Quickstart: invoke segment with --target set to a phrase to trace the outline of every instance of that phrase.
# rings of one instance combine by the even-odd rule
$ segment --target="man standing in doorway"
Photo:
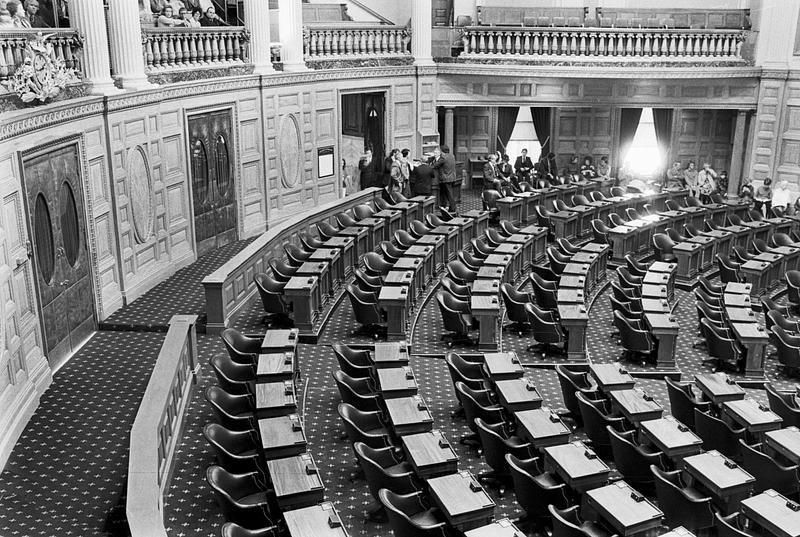
[[[433,167],[437,171],[439,180],[441,200],[440,202],[442,207],[446,207],[450,212],[457,213],[457,206],[453,191],[458,182],[456,171],[455,159],[450,152],[450,148],[446,145],[442,145],[434,150],[434,162]]]

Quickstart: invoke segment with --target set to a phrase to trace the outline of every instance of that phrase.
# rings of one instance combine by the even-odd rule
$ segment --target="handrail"
[[[205,291],[206,311],[206,333],[218,333],[226,327],[228,321],[257,291],[252,277],[257,273],[269,271],[268,262],[272,257],[282,258],[283,254],[283,244],[291,242],[297,243],[299,234],[303,232],[310,232],[313,224],[324,220],[331,221],[335,215],[380,196],[380,188],[372,187],[340,199],[304,211],[271,228],[253,241],[214,272],[203,279],[202,283]]]
[[[170,321],[168,330],[146,388],[130,433],[126,514],[132,537],[167,537],[164,521],[163,501],[167,491],[173,468],[172,464],[176,448],[181,439],[185,411],[191,399],[192,391],[200,372],[197,360],[196,325],[197,315],[174,315]]]
[[[13,28],[0,30],[0,81],[5,81],[14,74],[17,68],[24,60],[24,50],[28,41],[40,34],[47,36],[47,42],[52,44],[54,57],[65,62],[66,67],[81,71],[82,49],[83,40],[77,30],[70,28],[57,29],[53,28],[19,29]]]
[[[210,66],[243,65],[249,60],[248,45],[251,34],[243,27],[224,26],[219,27],[185,28],[142,28],[143,53],[147,72],[160,72],[181,69],[193,69]]]
[[[304,25],[304,52],[306,61],[338,59],[362,59],[400,57],[406,57],[410,56],[409,44],[411,39],[411,32],[407,26],[354,23],[317,23]]]

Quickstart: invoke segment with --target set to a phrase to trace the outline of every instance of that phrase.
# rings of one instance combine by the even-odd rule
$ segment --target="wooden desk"
[[[370,357],[376,369],[389,368],[394,368],[408,366],[409,362],[407,343],[404,341],[396,342],[376,343],[373,348]]]
[[[592,364],[590,367],[590,372],[597,382],[598,386],[602,391],[607,392],[618,390],[628,390],[634,387],[635,381],[631,375],[618,363],[610,364]]]
[[[403,228],[403,223],[402,221],[403,215],[402,211],[390,209],[385,209],[374,214],[373,217],[383,219],[385,224],[384,229],[384,240],[392,240],[396,231]]]
[[[397,436],[420,433],[432,430],[433,422],[432,416],[428,408],[427,404],[421,396],[418,395],[410,397],[404,397],[385,400],[389,420],[392,425],[394,431]]]
[[[794,426],[790,426],[786,428],[765,432],[763,439],[765,444],[775,452],[794,464],[800,463],[800,430]]]
[[[482,237],[486,229],[488,229],[490,215],[488,211],[482,210],[471,210],[460,214],[460,217],[472,219],[473,223],[473,237]]]
[[[739,502],[749,495],[755,482],[755,478],[716,450],[707,452],[683,458],[683,468],[685,473],[691,477],[693,482],[700,485],[700,489],[710,493],[714,502],[725,514],[729,514],[737,509]]]
[[[485,526],[468,531],[465,533],[465,537],[523,537],[525,534],[519,529],[507,518],[503,518]]]
[[[676,278],[684,282],[693,280],[701,270],[702,254],[703,247],[696,243],[683,242],[676,244],[673,248],[673,252],[677,258],[678,262],[678,266]]]
[[[378,300],[380,307],[386,310],[387,314],[387,340],[392,341],[398,341],[407,339],[406,335],[407,313],[411,294],[409,286],[383,286],[379,293]]]
[[[576,239],[577,229],[578,214],[570,211],[558,211],[550,214],[550,218],[553,224],[555,236],[565,238],[572,240]]]
[[[744,295],[749,295],[752,289],[752,284],[731,282],[725,284],[724,289],[724,295],[733,295],[737,294]],[[749,296],[748,297],[748,306],[749,304]]]
[[[471,291],[472,296],[481,295],[498,296],[500,285],[500,280],[492,279],[479,279],[472,282]]]
[[[729,254],[732,250],[734,235],[732,232],[721,230],[713,230],[700,232],[702,236],[709,237],[715,240],[715,252],[721,254],[722,258],[727,258]]]
[[[730,377],[724,373],[709,373],[695,375],[695,383],[702,393],[706,400],[711,401],[714,405],[718,406],[725,402],[730,401],[742,400],[745,396],[745,391]]]
[[[425,219],[428,214],[434,214],[436,204],[436,200],[435,196],[418,195],[410,198],[407,200],[418,204],[420,210],[419,213],[419,219],[421,220]]]
[[[586,237],[592,233],[591,221],[595,218],[596,212],[595,208],[581,205],[570,207],[570,212],[573,212],[577,214],[576,234],[580,238]]]
[[[540,197],[537,193],[531,192],[521,192],[514,195],[522,200],[521,217],[522,226],[529,222],[537,220],[537,215],[534,208],[539,204]]]
[[[763,406],[753,399],[746,398],[735,401],[728,401],[722,404],[721,409],[722,413],[735,423],[746,428],[749,433],[758,433],[781,428],[782,418],[770,410],[767,406]]]
[[[742,500],[740,504],[741,513],[775,537],[800,537],[800,510],[797,510],[797,504],[771,489],[752,497]]]
[[[385,399],[389,399],[401,397],[410,397],[418,394],[418,385],[411,367],[407,366],[402,367],[386,368],[381,368],[376,370],[377,383],[381,396]]]
[[[434,255],[435,247],[431,245],[423,245],[415,244],[407,249],[404,254],[404,257],[418,258],[422,260],[424,265],[424,272],[426,276],[426,281],[430,281],[436,277],[436,269],[434,261]]]
[[[630,422],[634,425],[644,421],[661,418],[663,411],[661,405],[650,396],[640,389],[630,389],[626,390],[616,390],[609,392],[609,396],[615,409],[619,412]]]
[[[382,240],[385,240],[386,233],[385,232],[386,223],[384,219],[371,217],[369,218],[365,218],[356,222],[354,227],[359,227],[366,228],[369,232],[368,236],[367,247],[370,251],[374,251]]]
[[[568,360],[582,362],[586,360],[586,335],[588,324],[588,314],[586,308],[583,304],[563,304],[559,299],[558,310],[561,325],[567,333],[567,342],[566,347]]]
[[[642,495],[629,486],[625,481],[618,481],[615,483],[591,490],[586,493],[587,506],[592,509],[616,531],[622,536],[650,535],[651,531],[657,529],[661,524],[663,513]]]
[[[402,447],[410,464],[419,478],[428,479],[438,476],[451,474],[457,472],[459,458],[449,441],[441,431],[434,430],[426,432],[401,436]]]
[[[522,378],[524,374],[524,370],[516,353],[514,352],[498,352],[494,353],[484,353],[484,363],[490,379],[495,380],[508,380]]]
[[[415,289],[418,295],[424,292],[427,276],[425,272],[424,260],[420,258],[408,257],[403,256],[394,265],[393,270],[412,271],[415,279],[413,288]]]
[[[352,238],[354,242],[353,244],[354,254],[359,259],[368,252],[371,251],[370,246],[372,235],[371,229],[363,226],[355,225],[339,230],[338,235],[340,236]]]
[[[760,253],[753,258],[753,260],[769,263],[770,269],[766,288],[770,288],[777,285],[780,280],[784,279],[785,273],[785,261],[782,255],[775,253]]]
[[[267,460],[267,467],[277,499],[278,504],[282,510],[286,510],[312,506],[324,500],[324,485],[312,456],[308,452],[297,456],[278,459]]]
[[[337,287],[341,286],[345,278],[344,264],[341,252],[338,248],[318,248],[310,255],[308,261],[311,262],[327,262],[330,268],[333,281]]]
[[[444,225],[436,227],[427,233],[434,235],[441,235],[446,239],[445,248],[446,255],[448,260],[452,260],[456,259],[456,255],[461,247],[459,244],[460,234],[460,230],[459,226]]]
[[[343,260],[345,276],[349,277],[352,273],[353,269],[358,267],[359,258],[356,254],[355,245],[355,241],[352,237],[342,236],[336,236],[324,241],[324,248],[335,248],[339,250],[342,261]],[[382,233],[383,220],[378,220],[381,226],[381,237]]]
[[[329,264],[324,261],[305,261],[295,272],[295,277],[317,277],[319,282],[320,290],[320,295],[322,303],[327,303],[333,295],[335,287]]]
[[[265,334],[261,344],[261,353],[267,353],[286,350],[291,350],[295,355],[298,341],[299,330],[295,328],[293,329],[269,329]]]
[[[320,504],[285,512],[284,516],[290,537],[348,537],[349,535],[343,525],[340,517],[333,504],[329,502],[324,502]]]
[[[390,270],[383,280],[383,285],[388,286],[405,286],[409,287],[409,291],[412,303],[416,301],[416,299],[421,292],[421,290],[416,289],[416,283],[414,271],[408,270]]]
[[[535,248],[534,236],[526,234],[516,234],[509,236],[504,244],[516,244],[521,246],[522,250],[520,254],[520,269],[524,271],[528,270],[530,266],[534,261],[536,256]]]
[[[558,286],[559,290],[565,289],[580,290],[586,298],[589,294],[590,283],[587,277],[568,274],[566,275],[562,274],[559,279]]]
[[[515,271],[512,265],[513,261],[513,256],[509,254],[498,254],[496,248],[495,253],[490,254],[483,262],[484,267],[503,267],[503,280],[508,283],[513,283],[514,275]]]
[[[611,247],[606,244],[601,244],[589,242],[585,244],[581,247],[581,251],[596,254],[598,261],[598,276],[603,280],[606,276],[607,264],[608,258],[611,252]]]
[[[485,265],[480,267],[477,273],[477,279],[486,279],[495,280],[499,281],[504,280],[504,275],[505,269],[501,266],[489,266]]]
[[[614,212],[614,204],[606,200],[602,200],[598,201],[589,202],[588,206],[593,207],[596,212],[595,218],[599,219],[604,222],[608,222],[608,215]]]
[[[703,272],[709,269],[714,264],[717,251],[717,245],[714,238],[702,235],[697,235],[699,236],[687,238],[686,242],[700,245],[702,250],[701,255],[701,259],[699,263],[699,270]]]
[[[307,442],[302,423],[297,413],[283,416],[262,419],[258,420],[258,427],[261,444],[262,455],[265,460],[294,456],[306,452]]]
[[[317,320],[322,301],[319,285],[319,278],[315,276],[300,277],[296,276],[291,278],[282,291],[287,300],[292,303],[292,318],[296,327],[304,332],[309,332],[313,331],[313,325]]]
[[[781,274],[781,279],[783,279],[787,270],[798,270],[800,267],[800,248],[789,246],[780,246],[772,249],[773,252],[784,257],[784,262]]]
[[[558,288],[557,295],[557,303],[566,305],[571,304],[584,305],[586,300],[583,290],[571,288]]]
[[[590,265],[588,264],[568,262],[565,266],[563,274],[568,276],[570,275],[586,277],[591,286],[591,281],[589,278]]]
[[[753,310],[749,308],[735,307],[726,307],[724,311],[725,317],[730,323],[736,322],[737,323],[757,323],[757,316]]]
[[[480,527],[490,522],[494,516],[495,503],[472,473],[468,471],[463,471],[458,473],[434,478],[428,481],[432,503],[440,509],[448,522],[458,530],[463,531]]]
[[[532,380],[521,378],[516,378],[505,380],[493,380],[499,403],[512,414],[519,411],[542,408],[542,398]]]
[[[647,313],[660,313],[669,314],[672,309],[669,302],[665,299],[661,299],[643,298],[641,300],[643,311]]]
[[[730,293],[726,291],[723,295],[723,304],[727,307],[732,307],[751,308],[752,300],[749,294],[734,293]],[[737,285],[745,286],[748,290],[752,288],[752,284],[739,284]]]
[[[524,245],[515,243],[505,242],[497,247],[493,254],[499,257],[510,256],[511,260],[510,270],[508,270],[508,277],[509,283],[513,283],[515,278],[522,274],[523,270],[523,258],[522,254]],[[489,258],[494,257],[491,255],[485,260],[485,264],[489,264]]]
[[[747,354],[745,368],[745,376],[755,378],[764,378],[764,363],[766,355],[766,347],[769,342],[768,334],[763,327],[755,323],[735,323],[730,323],[731,329],[739,342],[746,348]]]
[[[660,537],[696,537],[696,535],[683,527],[679,526],[666,533],[661,535]]]
[[[444,268],[448,260],[446,246],[446,238],[441,235],[428,234],[418,239],[414,246],[426,247],[433,247],[433,262],[432,270],[434,271],[434,275]]]
[[[625,255],[637,251],[636,238],[637,229],[626,226],[617,226],[609,229],[608,237],[611,243],[612,249],[612,259],[616,261],[622,261]]]
[[[537,449],[549,446],[561,444],[568,442],[570,435],[570,430],[556,414],[548,407],[541,407],[537,409],[527,410],[515,413],[518,429],[517,434],[522,438],[532,443]]]
[[[610,468],[590,449],[581,440],[544,448],[545,462],[545,470],[556,473],[572,490],[581,493],[602,486],[608,483]]]
[[[769,285],[770,278],[771,264],[768,262],[752,259],[740,265],[740,272],[748,283],[752,284],[751,296],[756,299],[765,292]]]
[[[647,441],[661,451],[672,460],[679,460],[685,457],[702,451],[703,444],[701,439],[686,426],[671,416],[665,416],[658,419],[643,421],[639,423],[640,433]]]
[[[673,369],[676,367],[675,362],[675,352],[677,345],[677,339],[680,326],[677,322],[671,315],[662,313],[644,313],[645,323],[650,327],[650,333],[659,341],[657,356],[657,367],[664,369]]]
[[[281,382],[285,380],[291,380],[294,376],[296,370],[294,353],[290,351],[261,353],[257,356],[256,373],[256,382],[260,383],[277,382]]]
[[[403,221],[402,225],[404,229],[408,229],[410,223],[414,220],[420,220],[421,208],[416,203],[410,202],[399,202],[392,205],[392,209],[401,211],[403,215]]]
[[[497,200],[496,202],[499,209],[499,218],[510,222],[515,225],[518,225],[523,222],[522,217],[522,210],[524,201],[522,198],[512,197],[505,197]]]
[[[457,217],[445,222],[451,226],[457,226],[459,229],[459,244],[462,249],[470,244],[470,239],[476,236],[473,232],[474,220],[470,218]]]
[[[764,221],[752,221],[748,222],[743,222],[742,225],[749,228],[753,231],[753,239],[760,239],[766,241],[768,240],[771,229],[771,225]]]
[[[496,295],[492,296],[488,295],[473,295],[470,300],[471,310],[473,315],[479,321],[479,349],[488,351],[497,350],[498,346],[497,337],[497,324],[500,318],[500,308],[499,299]]]
[[[643,285],[643,297],[644,295],[644,287],[646,286],[656,288],[659,290],[659,294],[658,298],[666,298],[670,303],[674,302],[674,294],[675,272],[659,272],[648,269],[642,281]],[[661,296],[661,290],[663,289],[666,296]]]
[[[255,383],[255,397],[256,403],[255,418],[263,418],[294,414],[297,410],[295,390],[293,381],[285,381],[281,382]]]
[[[704,220],[707,214],[708,214],[708,210],[703,207],[689,206],[687,207],[681,207],[681,210],[685,213],[687,213],[687,220],[695,226],[696,228],[701,229],[704,227]]]

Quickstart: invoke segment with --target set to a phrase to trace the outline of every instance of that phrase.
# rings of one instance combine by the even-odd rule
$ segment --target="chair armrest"
[[[706,412],[711,409],[711,402],[704,401],[694,402],[694,408],[695,408],[701,411]]]

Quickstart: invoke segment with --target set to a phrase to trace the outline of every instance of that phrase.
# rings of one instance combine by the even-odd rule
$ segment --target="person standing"
[[[431,195],[434,176],[434,170],[429,159],[427,159],[414,163],[416,164],[410,174],[409,182],[412,197],[422,195],[427,196]]]
[[[698,186],[698,170],[697,170],[694,162],[690,161],[684,171],[684,183],[686,187],[689,191],[689,196],[697,197],[698,193],[697,184]]]
[[[409,193],[409,182],[411,169],[410,150],[406,148],[401,151],[400,166],[400,172],[402,183],[400,187],[400,191],[404,196],[408,197]]]
[[[446,206],[449,211],[455,213],[457,212],[457,205],[452,188],[456,188],[458,180],[456,173],[456,165],[454,157],[450,152],[450,148],[446,144],[436,148],[434,152],[435,158],[433,168],[437,171],[440,188],[441,200],[442,207]]]
[[[703,168],[698,174],[697,179],[697,186],[700,196],[701,203],[706,204],[711,204],[711,196],[716,190],[716,185],[717,173],[711,167],[710,163],[704,163]]]
[[[771,184],[772,183],[771,178],[768,177],[764,179],[763,184],[756,189],[754,197],[755,207],[756,210],[765,214],[770,214],[773,194]]]
[[[497,165],[495,154],[489,154],[487,163],[484,165],[483,172],[484,179],[483,190],[492,189],[498,188],[496,182],[499,178],[499,171]]]
[[[391,173],[393,164],[399,154],[399,150],[394,147],[384,159],[383,168],[383,181],[382,185],[384,186],[391,183]]]
[[[514,168],[518,181],[529,181],[531,172],[533,168],[532,160],[528,156],[528,149],[523,148],[520,155],[515,160]]]
[[[371,150],[367,149],[362,157],[359,159],[358,168],[360,172],[359,176],[361,189],[378,186],[382,186],[376,177],[373,160],[373,155]]]

